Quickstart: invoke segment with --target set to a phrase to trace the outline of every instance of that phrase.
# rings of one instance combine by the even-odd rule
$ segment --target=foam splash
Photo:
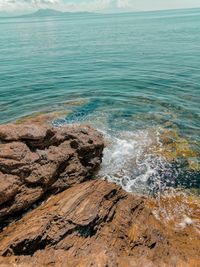
[[[180,224],[179,222],[179,226],[182,228],[184,228],[188,226],[193,224],[193,221],[190,217],[184,216],[183,220],[182,220]]]
[[[157,220],[161,221],[166,224],[168,228],[172,228],[180,231],[188,228],[192,229],[196,231],[196,233],[200,234],[200,200],[199,196],[191,194],[189,191],[173,189],[171,188],[160,196],[161,197],[156,199],[148,198],[147,204],[152,211],[153,214]]]
[[[79,123],[77,124],[88,123],[96,128],[104,134],[104,138],[107,143],[104,153],[102,165],[98,175],[100,179],[104,179],[119,184],[125,191],[157,196],[170,187],[176,187],[196,188],[198,180],[198,170],[196,162],[197,154],[191,149],[187,140],[179,136],[176,130],[170,130],[166,127],[156,125],[140,130],[136,127],[134,123],[124,118],[119,120],[116,125],[112,122],[109,113],[98,110],[100,105],[94,98],[93,101],[78,107],[64,119],[53,121],[54,126],[61,126],[66,124]]]
[[[104,133],[108,144],[104,151],[104,155],[102,165],[98,176],[109,181],[114,182],[122,186],[127,192],[150,193],[154,193],[162,190],[166,187],[167,183],[173,184],[173,180],[177,177],[178,173],[175,173],[170,163],[165,160],[164,158],[153,153],[153,147],[160,145],[159,140],[159,131],[154,129],[150,129],[146,130],[141,130],[133,132],[124,131],[113,134]]]

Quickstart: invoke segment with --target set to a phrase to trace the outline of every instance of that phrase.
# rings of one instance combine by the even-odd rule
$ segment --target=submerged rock
[[[68,110],[61,110],[61,111],[43,112],[39,112],[28,115],[21,118],[15,121],[17,122],[14,123],[19,124],[37,124],[41,125],[48,124],[52,124],[52,121],[61,117],[65,117],[64,118],[72,111]]]
[[[162,147],[155,149],[155,152],[160,155],[164,156],[169,162],[173,162],[178,160],[179,159],[186,161],[187,169],[192,171],[196,171],[196,172],[200,170],[200,166],[198,161],[199,155],[200,157],[197,147],[192,147],[188,140],[179,136],[178,132],[175,130],[164,130],[160,135],[160,140],[162,144]]]
[[[29,123],[17,125],[13,124],[3,125],[0,126],[0,179],[1,183],[0,188],[0,221],[7,217],[14,215],[17,212],[23,211],[28,208],[34,203],[42,198],[48,192],[58,192],[76,183],[79,183],[92,176],[99,166],[101,162],[103,147],[103,140],[101,134],[89,126],[71,126],[59,128],[54,128],[48,125],[44,126]]]
[[[0,223],[1,227],[0,238],[0,267],[16,266],[23,267],[53,266],[58,267],[87,267],[91,266],[126,267],[154,266],[158,267],[171,266],[200,266],[200,208],[199,198],[195,196],[186,196],[185,194],[163,195],[158,200],[125,192],[120,186],[100,180],[89,180],[100,166],[104,144],[102,135],[95,130],[88,126],[70,126],[59,128],[55,128],[47,124],[43,127],[40,123],[34,124],[29,123],[19,125],[13,124],[0,126]]]
[[[83,266],[107,266],[111,267],[122,266],[161,266],[199,266],[200,244],[199,234],[191,225],[177,229],[168,226],[154,216],[147,198],[131,195],[122,190],[119,186],[103,181],[94,180],[85,182],[74,186],[55,196],[53,196],[48,201],[26,215],[20,220],[7,227],[0,235],[0,266],[64,266],[68,267]],[[151,202],[152,207],[157,205]]]

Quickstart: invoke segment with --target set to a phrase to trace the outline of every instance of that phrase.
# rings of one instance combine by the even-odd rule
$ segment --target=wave
[[[164,157],[156,155],[152,150],[156,146],[161,145],[159,141],[159,130],[155,129],[150,129],[146,130],[141,130],[133,132],[127,131],[123,131],[114,136],[104,132],[106,139],[107,146],[104,151],[104,155],[101,169],[98,175],[102,178],[120,185],[128,192],[149,193],[155,194],[158,191],[162,191],[169,184],[174,185],[174,180],[178,177],[178,172],[173,170],[172,165],[164,159]]]

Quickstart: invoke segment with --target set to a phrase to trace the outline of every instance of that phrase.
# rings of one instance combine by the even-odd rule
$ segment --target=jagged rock
[[[149,204],[149,200],[145,197],[135,196],[127,193],[118,186],[104,181],[93,180],[76,185],[55,196],[53,196],[39,207],[25,215],[22,219],[9,225],[0,235],[0,267],[15,266],[19,267],[26,266],[52,266],[75,267],[79,266],[83,267],[94,266],[102,267],[107,266],[111,267],[122,266],[130,267],[147,266],[182,266],[199,266],[200,245],[200,241],[198,232],[190,226],[185,228],[170,228],[156,218],[152,211],[155,207],[153,203]]]
[[[98,168],[101,161],[103,146],[102,135],[88,126],[71,126],[60,128],[54,128],[48,125],[26,123],[21,125],[0,125],[0,217],[2,229],[0,233],[0,267],[41,267],[45,266],[68,267],[118,267],[155,267],[164,267],[173,266],[182,267],[191,266],[195,267],[200,266],[200,238],[199,231],[200,219],[199,198],[177,194],[171,198],[168,194],[160,198],[158,202],[153,199],[129,194],[116,185],[100,180],[88,180]],[[7,226],[3,223],[9,218],[19,212],[21,216],[24,211],[22,218],[14,216],[15,220]]]
[[[5,218],[15,214],[17,212],[23,211],[28,208],[42,197],[49,191],[58,192],[76,183],[78,183],[92,176],[99,166],[101,162],[103,147],[103,142],[102,135],[89,126],[70,126],[59,128],[55,128],[49,125],[42,126],[34,124],[22,124],[18,125],[12,124],[8,124],[0,126],[0,218],[0,223]]]

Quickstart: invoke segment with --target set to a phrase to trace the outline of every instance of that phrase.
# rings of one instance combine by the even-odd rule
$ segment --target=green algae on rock
[[[37,112],[23,117],[15,121],[16,124],[22,124],[26,123],[31,124],[51,124],[53,120],[64,116],[65,118],[71,111],[69,110],[62,110],[60,111],[41,112]]]

